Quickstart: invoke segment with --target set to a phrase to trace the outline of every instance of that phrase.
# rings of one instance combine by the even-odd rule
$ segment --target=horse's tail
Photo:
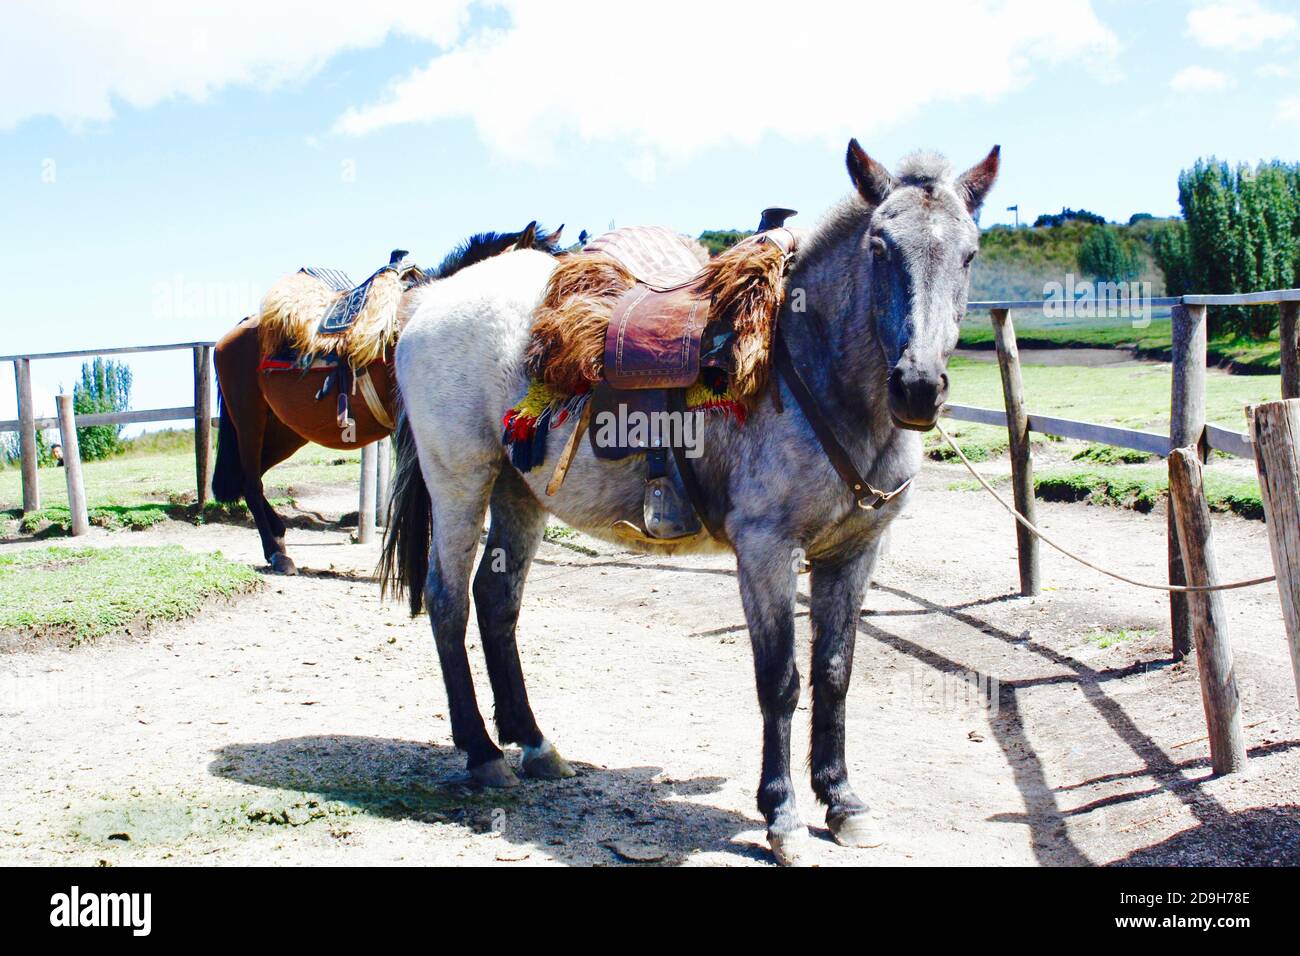
[[[424,589],[428,570],[431,533],[431,498],[420,467],[417,447],[408,417],[400,406],[400,396],[395,438],[396,462],[380,560],[376,572],[381,585],[381,595],[399,597],[406,591],[412,616],[418,615],[423,606]]]
[[[214,498],[219,502],[232,503],[238,502],[244,495],[244,476],[237,435],[229,410],[218,384],[219,420],[217,450],[211,485]]]

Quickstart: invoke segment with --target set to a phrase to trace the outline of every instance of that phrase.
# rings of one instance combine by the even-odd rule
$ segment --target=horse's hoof
[[[810,866],[809,849],[810,841],[806,827],[801,826],[793,830],[781,832],[769,830],[767,835],[770,848],[778,864],[790,867]]]
[[[270,558],[270,567],[274,573],[290,576],[297,575],[298,571],[294,562],[288,555],[282,552],[277,552]]]
[[[520,782],[518,778],[502,757],[468,769],[475,782],[484,787],[495,788],[508,788],[518,786]]]
[[[575,772],[548,740],[544,740],[538,747],[523,747],[523,758],[521,762],[521,770],[526,776],[537,779],[554,780],[575,777]]]
[[[841,813],[828,813],[827,824],[835,841],[842,846],[866,848],[879,847],[885,840],[874,814],[869,811],[860,811]]]

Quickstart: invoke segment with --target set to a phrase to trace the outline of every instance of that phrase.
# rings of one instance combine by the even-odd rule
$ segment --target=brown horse
[[[310,442],[338,449],[355,449],[387,436],[392,430],[393,393],[390,355],[363,370],[373,392],[366,401],[352,401],[348,409],[349,426],[341,429],[337,404],[325,398],[330,375],[341,381],[328,357],[304,369],[293,362],[278,362],[263,353],[258,316],[244,319],[217,343],[214,358],[219,388],[220,410],[217,453],[212,482],[213,497],[222,502],[246,500],[260,535],[266,560],[275,573],[295,574],[297,569],[284,548],[285,524],[264,495],[263,474]],[[447,255],[437,269],[427,270],[417,284],[442,279],[480,261],[514,249],[536,249],[556,255],[562,226],[549,235],[534,222],[517,233],[477,233]]]

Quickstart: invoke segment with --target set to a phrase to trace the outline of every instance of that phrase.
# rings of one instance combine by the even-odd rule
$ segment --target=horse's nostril
[[[940,374],[940,380],[939,393],[941,397],[947,395],[950,385],[949,375],[945,372]]]

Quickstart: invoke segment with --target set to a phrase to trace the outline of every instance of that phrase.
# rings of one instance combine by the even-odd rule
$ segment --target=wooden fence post
[[[72,395],[61,394],[55,397],[61,437],[69,508],[71,519],[71,534],[76,537],[89,533],[89,524],[73,405]]]
[[[380,527],[386,526],[386,518],[391,490],[392,444],[390,437],[384,437],[377,442],[377,467],[376,524]]]
[[[1206,349],[1207,345],[1206,306],[1180,305],[1172,308],[1172,370],[1170,430],[1171,448],[1197,447],[1200,460],[1204,460]],[[1173,659],[1178,660],[1186,657],[1193,645],[1192,623],[1186,594],[1173,592],[1169,595]],[[1186,584],[1177,523],[1171,506],[1167,515],[1168,582],[1177,585]]]
[[[1297,325],[1300,302],[1286,302],[1280,304],[1279,339],[1280,343],[1282,386],[1282,399],[1300,398],[1300,338],[1297,334]]]
[[[357,542],[361,544],[369,544],[373,538],[375,528],[376,506],[377,462],[376,443],[372,442],[361,448],[361,468],[359,498]]]
[[[1032,454],[1015,331],[1007,309],[990,309],[1003,388],[1008,431],[1015,507],[1031,523],[1035,522],[1035,505]],[[1016,522],[1019,571],[1022,595],[1031,596],[1039,594],[1040,580],[1038,538],[1020,523]]]
[[[195,443],[197,502],[201,510],[208,499],[210,484],[211,421],[212,417],[211,398],[210,357],[211,347],[206,345],[193,348],[194,371]]]
[[[1298,701],[1300,701],[1300,460],[1297,449],[1300,438],[1300,398],[1260,404],[1253,409],[1253,435],[1255,446],[1257,471],[1266,514],[1266,524],[1288,638]]]
[[[1221,592],[1193,592],[1185,595],[1193,627],[1201,689],[1209,739],[1212,769],[1217,776],[1244,770],[1246,756],[1241,721],[1240,698],[1233,669],[1233,657]],[[1217,569],[1208,506],[1204,493],[1201,461],[1196,446],[1172,449],[1168,462],[1171,509],[1175,514],[1181,542],[1186,579],[1189,585],[1204,586],[1217,584]]]
[[[38,454],[30,373],[30,359],[23,358],[14,361],[20,436],[19,447],[23,503],[23,513],[40,511],[40,498],[38,480]]]

